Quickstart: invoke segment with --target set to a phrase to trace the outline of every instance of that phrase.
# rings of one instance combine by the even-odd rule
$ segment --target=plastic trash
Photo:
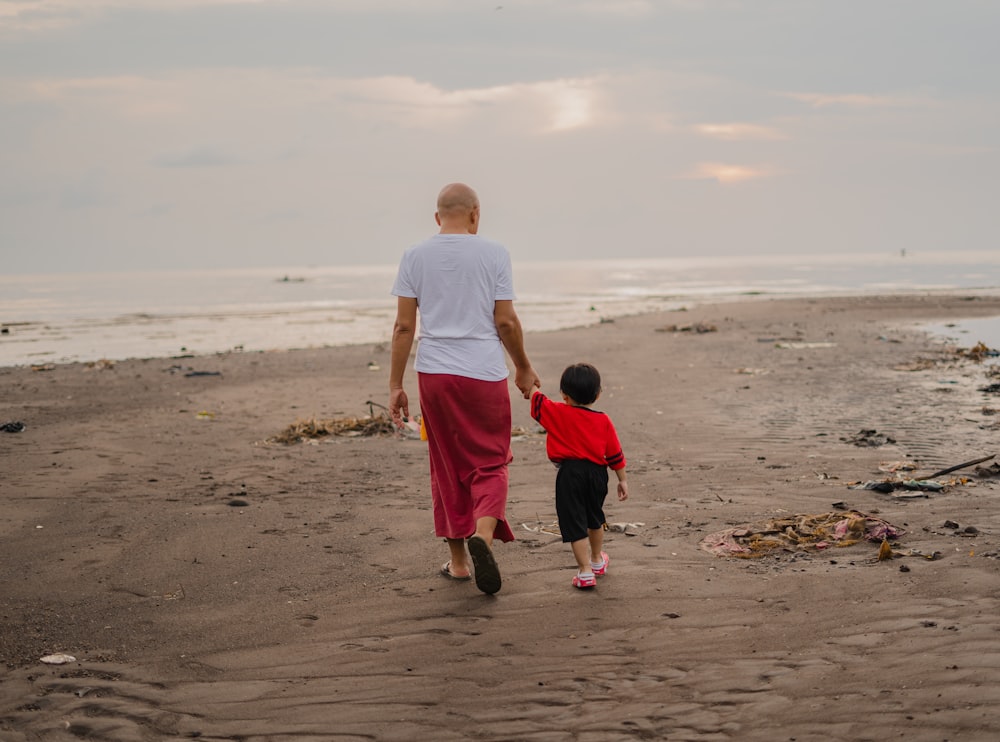
[[[40,662],[47,664],[60,665],[78,661],[77,658],[71,655],[63,653],[57,653],[55,654],[47,655],[40,658]]]

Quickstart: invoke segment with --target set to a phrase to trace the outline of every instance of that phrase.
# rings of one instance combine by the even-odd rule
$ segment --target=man
[[[420,340],[415,361],[422,418],[427,433],[435,532],[447,540],[451,557],[440,572],[451,579],[468,580],[474,571],[477,588],[490,595],[501,589],[501,576],[491,549],[495,537],[505,542],[515,539],[506,519],[511,416],[505,348],[515,366],[515,384],[526,400],[541,383],[525,352],[521,324],[515,311],[511,263],[506,248],[478,236],[480,205],[474,189],[458,182],[444,187],[438,196],[436,216],[439,233],[405,251],[392,292],[398,302],[392,342],[389,409],[397,427],[410,415],[403,379],[420,315]]]

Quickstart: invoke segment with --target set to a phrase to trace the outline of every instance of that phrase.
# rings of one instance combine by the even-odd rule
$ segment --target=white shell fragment
[[[57,665],[70,663],[76,661],[75,657],[71,655],[62,653],[58,653],[45,656],[40,658],[41,663]]]

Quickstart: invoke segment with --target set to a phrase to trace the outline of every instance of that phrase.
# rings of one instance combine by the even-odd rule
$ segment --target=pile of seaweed
[[[778,550],[821,550],[833,547],[847,547],[864,541],[877,542],[895,539],[904,534],[904,530],[876,517],[856,511],[813,514],[799,514],[726,530],[706,536],[700,544],[703,549],[719,556],[728,556],[746,558],[760,557]]]
[[[323,419],[313,417],[306,419],[299,419],[288,426],[279,434],[268,439],[269,442],[289,444],[299,443],[308,440],[316,440],[332,436],[357,437],[395,436],[398,432],[386,408],[369,400],[369,414],[364,416]],[[375,406],[381,408],[377,413]]]

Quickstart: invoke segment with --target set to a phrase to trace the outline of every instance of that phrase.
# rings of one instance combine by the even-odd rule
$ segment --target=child
[[[556,509],[563,542],[570,542],[579,570],[572,583],[576,588],[584,589],[596,587],[596,576],[606,574],[609,558],[602,550],[605,520],[603,506],[608,489],[608,466],[618,477],[617,494],[619,501],[627,500],[626,461],[612,421],[606,414],[589,408],[600,397],[601,383],[599,372],[591,364],[579,363],[566,368],[559,382],[564,403],[553,402],[536,390],[531,399],[531,415],[547,432],[547,456],[558,468],[556,480]]]

